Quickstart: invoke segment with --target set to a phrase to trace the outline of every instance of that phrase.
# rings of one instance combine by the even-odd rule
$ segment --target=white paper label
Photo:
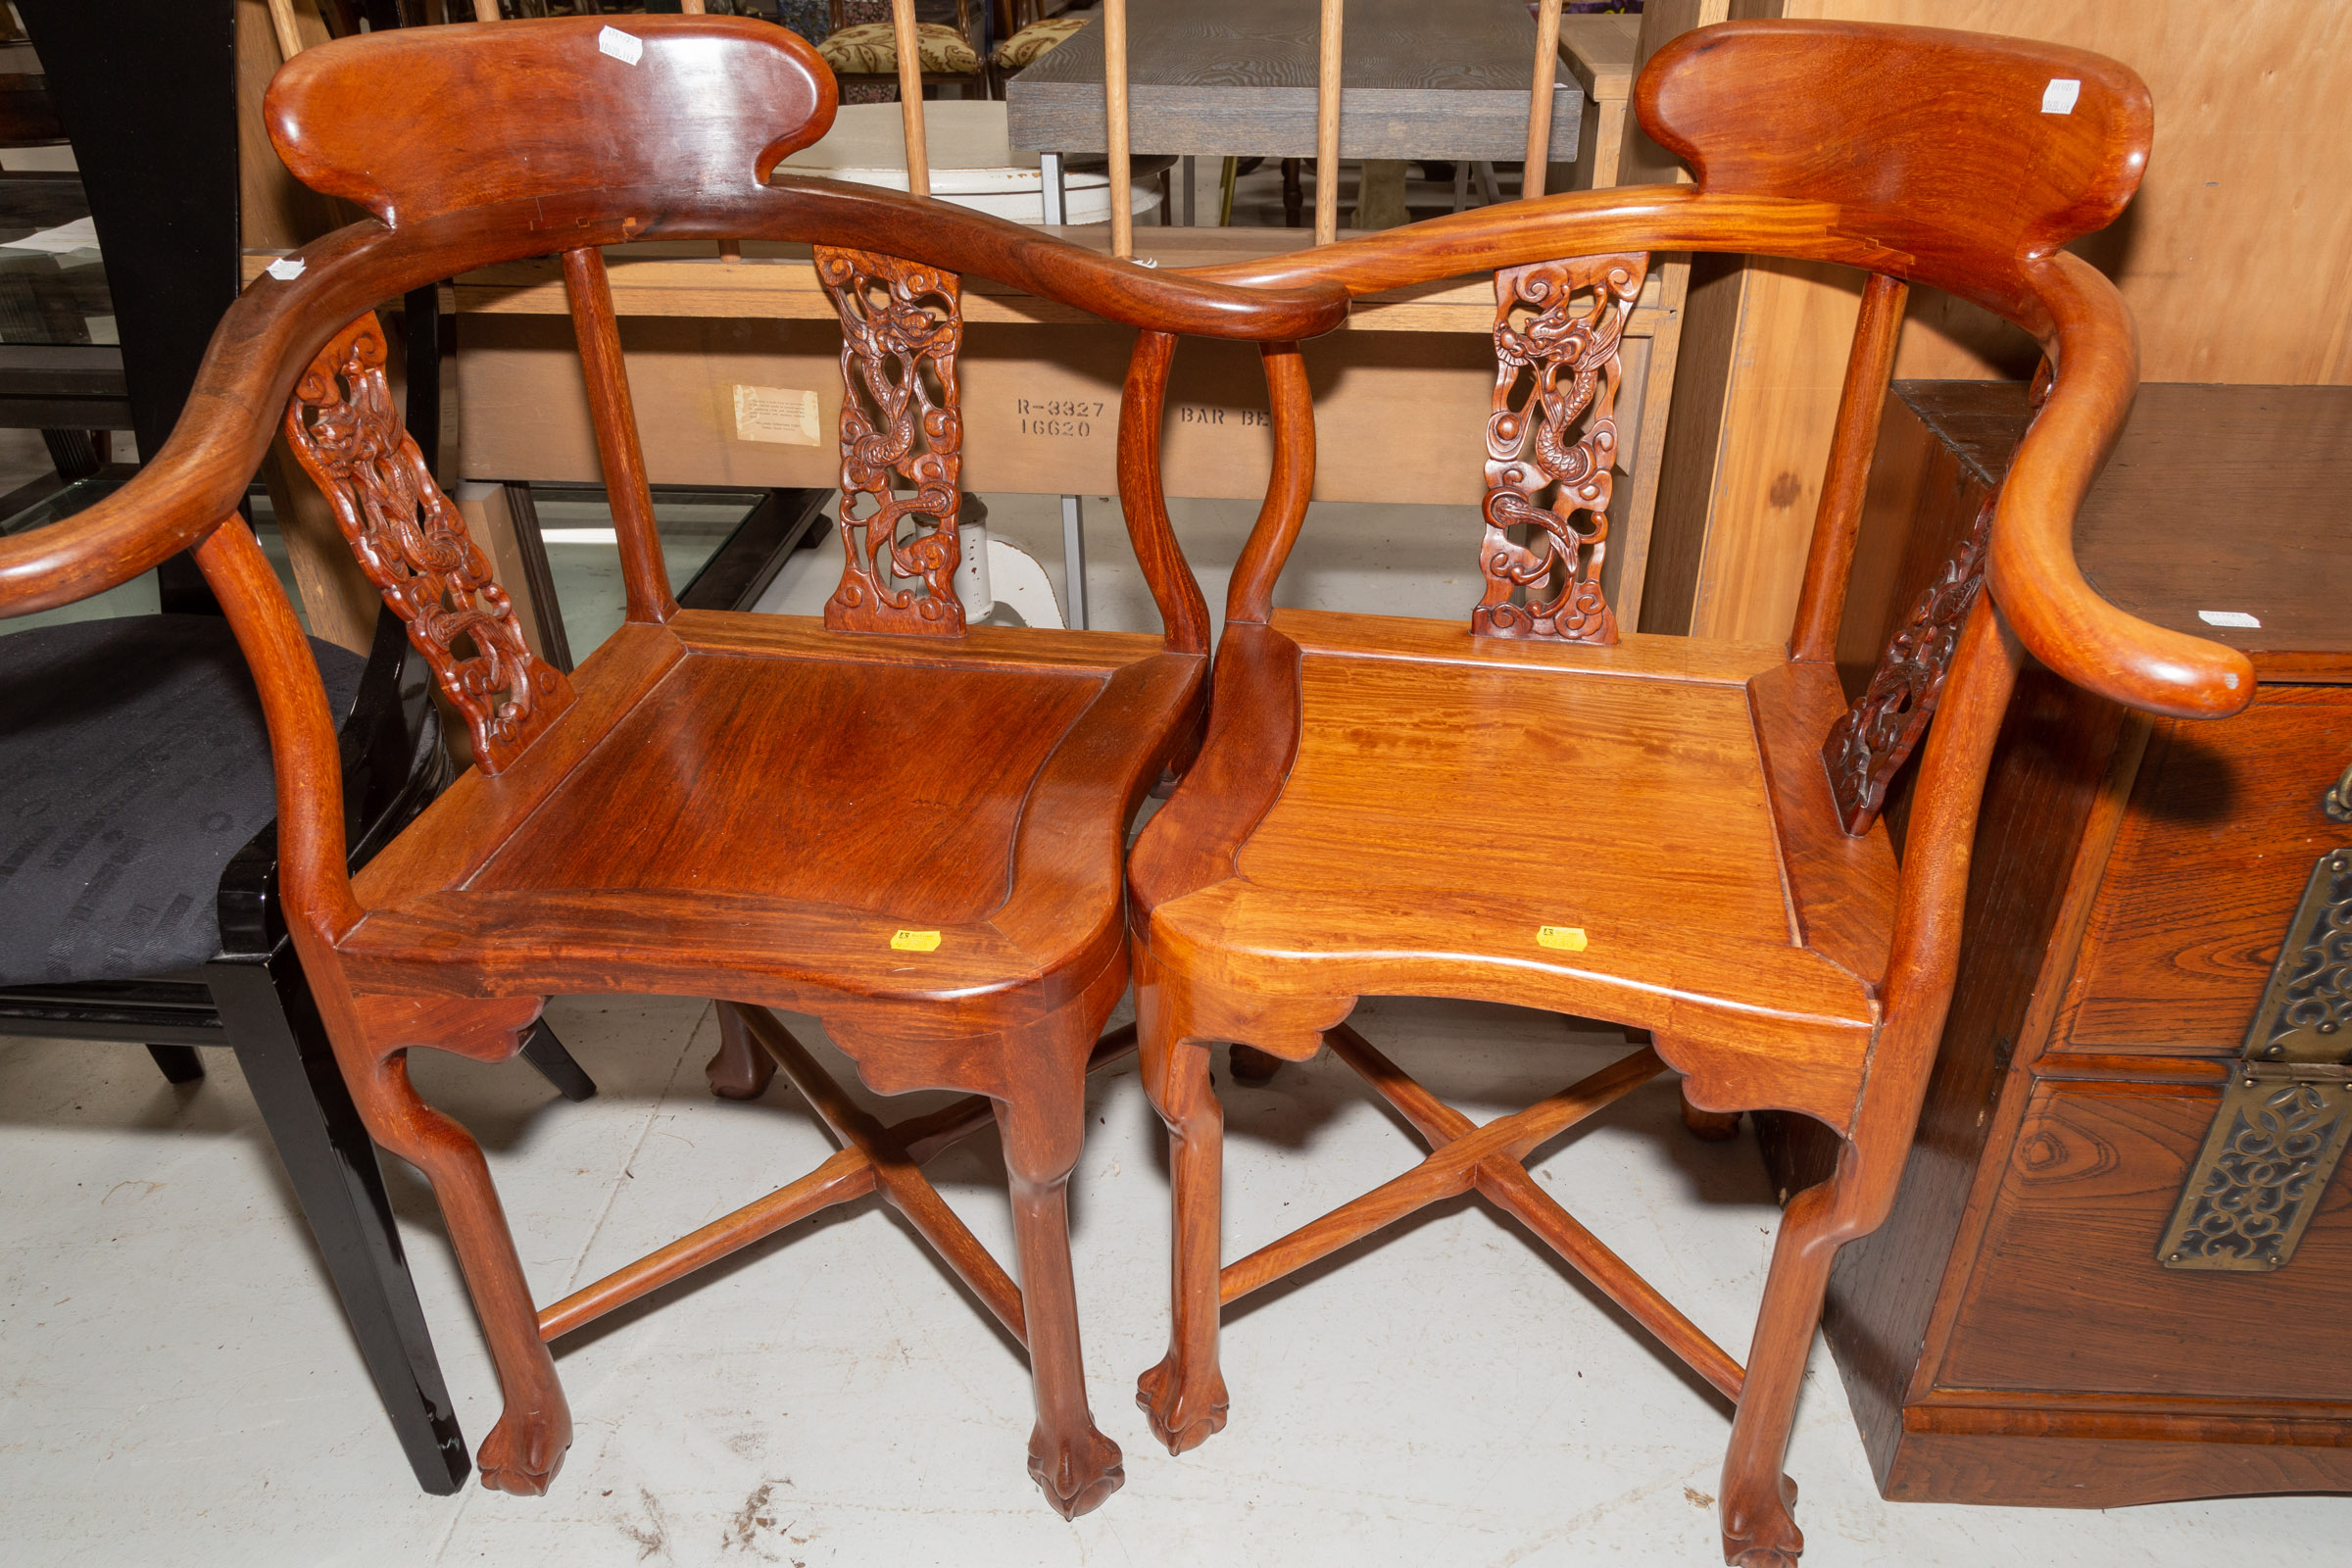
[[[795,445],[819,446],[819,404],[815,391],[738,384],[733,387],[735,428],[738,440]]]
[[[2256,615],[2243,612],[2203,610],[2198,612],[2199,618],[2206,623],[2218,626],[2241,628],[2259,628],[2262,624]]]
[[[286,257],[270,261],[266,270],[270,277],[283,281],[291,281],[301,276],[306,269],[306,263],[298,258]]]
[[[645,45],[636,35],[606,24],[599,33],[598,46],[602,53],[633,66],[641,60]]]
[[[2079,78],[2054,78],[2047,83],[2040,110],[2045,114],[2068,115],[2075,108],[2080,96],[2081,82]]]

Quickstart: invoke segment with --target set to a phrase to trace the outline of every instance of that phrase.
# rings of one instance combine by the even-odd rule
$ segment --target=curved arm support
[[[2244,654],[2218,643],[2149,624],[2111,606],[2090,587],[2073,555],[2073,530],[2078,509],[2122,429],[2137,387],[2137,337],[2129,314],[2112,283],[2082,260],[2062,251],[2033,265],[2033,276],[2053,323],[2048,345],[2058,369],[2055,388],[2016,454],[2002,490],[1989,546],[1988,583],[1993,596],[2020,639],[2046,666],[2079,685],[2142,710],[2184,717],[2225,717],[2245,708],[2255,692],[2252,665]]]
[[[1124,386],[1118,427],[1118,484],[1130,541],[1161,615],[1166,646],[1173,652],[1206,654],[1208,646],[1208,615],[1204,598],[1183,555],[1166,509],[1160,459],[1162,410],[1177,338],[1168,332],[1139,332]]]
[[[1295,343],[1263,344],[1261,354],[1268,385],[1275,456],[1265,501],[1229,582],[1226,621],[1264,623],[1270,615],[1273,589],[1301,526],[1312,492],[1316,462],[1312,397],[1302,356]]]
[[[223,609],[247,662],[257,673],[275,779],[279,882],[290,917],[333,942],[359,922],[363,912],[353,893],[349,874],[339,741],[316,661],[270,564],[241,518],[231,515],[203,539],[196,562]]]
[[[1206,282],[1107,258],[1004,220],[897,193],[824,181],[789,179],[722,199],[702,195],[691,212],[677,213],[675,192],[597,191],[456,212],[392,228],[364,220],[303,247],[298,276],[257,278],[223,316],[171,439],[122,490],[61,523],[0,540],[0,618],[50,609],[116,587],[192,546],[235,507],[267,450],[296,381],[330,336],[381,301],[474,269],[572,249],[644,239],[738,237],[857,244],[956,271],[990,277],[1146,330],[1254,340],[1285,340],[1319,334],[1344,321],[1349,301],[1337,285],[1256,289]]]
[[[1348,291],[1323,281],[1246,287],[1186,271],[1148,268],[1074,245],[1016,222],[887,189],[797,176],[779,176],[748,205],[739,230],[734,213],[718,212],[695,222],[694,237],[737,237],[850,245],[994,280],[1141,329],[1253,341],[1314,337],[1340,326],[1348,314]],[[678,224],[658,223],[660,237],[687,237]]]
[[[1204,281],[1252,287],[1292,289],[1336,283],[1353,297],[1562,257],[1634,251],[1684,250],[1767,253],[1838,262],[1911,276],[1915,259],[1838,229],[1839,209],[1833,203],[1737,194],[1709,194],[1688,185],[1650,185],[1581,191],[1480,208],[1296,252],[1186,270],[1185,275]]]

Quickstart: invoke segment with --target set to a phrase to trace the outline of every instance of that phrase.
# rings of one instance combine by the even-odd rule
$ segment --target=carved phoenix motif
[[[1614,403],[1621,376],[1622,331],[1643,285],[1648,258],[1639,254],[1545,262],[1495,272],[1497,375],[1487,432],[1485,532],[1481,562],[1487,587],[1471,622],[1478,635],[1614,644],[1619,632],[1598,581],[1605,551],[1617,441]],[[1528,543],[1514,541],[1510,530],[1524,525]],[[1591,304],[1579,308],[1576,297],[1588,290]]]
[[[965,619],[952,581],[959,558],[956,531],[961,430],[956,363],[963,328],[956,275],[875,253],[818,245],[814,257],[819,280],[834,303],[843,328],[842,368],[844,388],[840,429],[843,497],[839,522],[846,558],[844,577],[824,610],[828,628],[961,635]]]
[[[435,482],[392,402],[385,371],[386,344],[372,312],[344,328],[317,358],[295,389],[284,417],[284,435],[299,465],[323,493],[364,573],[407,624],[411,642],[425,658],[448,700],[467,724],[476,762],[486,774],[502,770],[573,698],[568,679],[530,652],[508,596],[495,582],[489,560],[469,536],[462,517]]]

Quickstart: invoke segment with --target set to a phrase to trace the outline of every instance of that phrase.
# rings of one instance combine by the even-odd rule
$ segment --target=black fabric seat
[[[253,679],[223,618],[198,614],[157,614],[76,622],[0,636],[0,987],[126,980],[196,968],[220,955],[219,889],[228,861],[276,815],[268,739]],[[355,703],[366,662],[346,649],[311,640],[338,722]]]

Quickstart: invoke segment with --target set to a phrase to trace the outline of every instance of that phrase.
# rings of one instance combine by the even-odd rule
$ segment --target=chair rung
[[[1220,1304],[1227,1304],[1437,1200],[1474,1188],[1529,1229],[1735,1403],[1745,1382],[1742,1367],[1535,1183],[1519,1162],[1537,1147],[1666,1070],[1652,1048],[1639,1050],[1520,1112],[1481,1125],[1437,1099],[1349,1026],[1342,1023],[1324,1036],[1335,1054],[1421,1132],[1434,1151],[1420,1165],[1220,1270]]]
[[[906,1190],[919,1187],[907,1216],[1015,1337],[1026,1343],[1018,1289],[954,1216],[915,1169],[938,1152],[994,1121],[993,1103],[984,1096],[971,1096],[886,1129],[848,1100],[766,1008],[746,1006],[746,1022],[800,1088],[805,1073],[821,1085],[822,1102],[802,1088],[822,1118],[851,1144],[808,1175],[615,1271],[546,1308],[537,1318],[542,1341],[552,1341],[806,1217],[875,1191],[885,1174],[903,1191],[884,1195],[905,1214]],[[1134,1051],[1137,1031],[1129,1024],[1101,1038],[1088,1060],[1089,1073]],[[870,1143],[883,1152],[889,1170],[879,1173]],[[843,1133],[836,1116],[857,1128],[858,1137]]]
[[[551,1341],[821,1209],[864,1196],[875,1188],[872,1162],[860,1152],[852,1148],[838,1152],[808,1175],[712,1222],[564,1298],[538,1314],[541,1340]]]
[[[1220,1304],[1227,1304],[1439,1200],[1469,1190],[1475,1161],[1452,1157],[1444,1149],[1417,1166],[1220,1270]]]

